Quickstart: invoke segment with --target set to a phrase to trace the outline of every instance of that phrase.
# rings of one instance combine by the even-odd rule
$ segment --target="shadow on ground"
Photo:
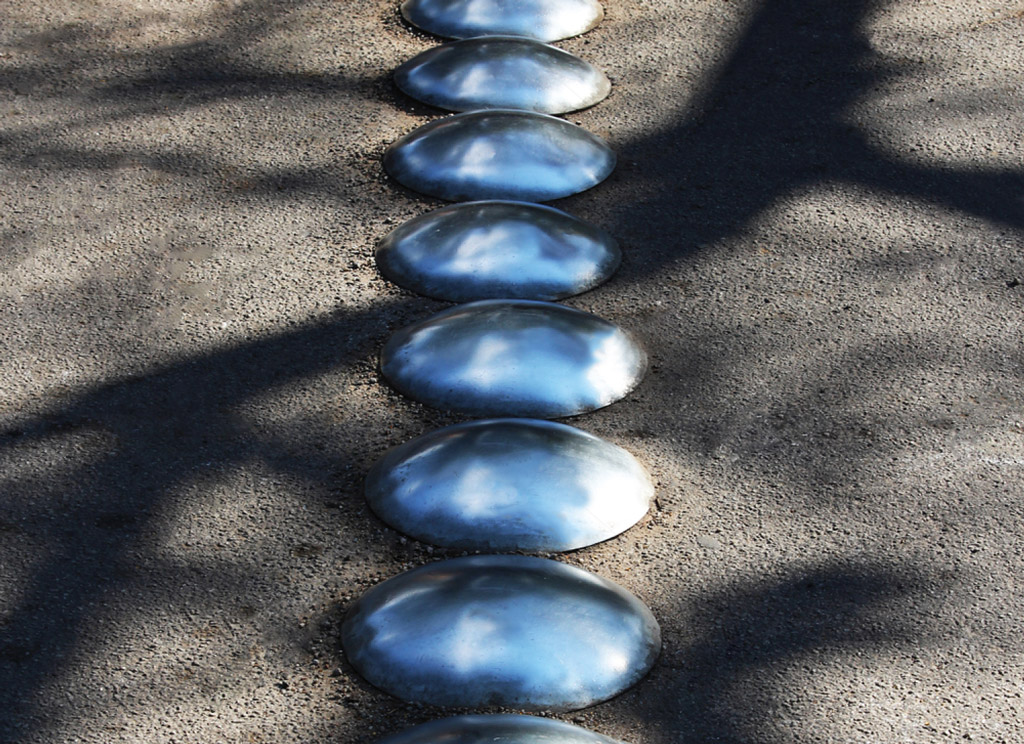
[[[694,606],[677,608],[687,642],[682,648],[667,646],[660,665],[641,686],[627,694],[629,710],[637,722],[653,729],[659,742],[700,741],[734,744],[783,737],[791,719],[813,720],[816,694],[815,678],[824,677],[826,666],[888,656],[901,646],[926,644],[930,632],[925,622],[907,612],[908,603],[919,604],[925,578],[903,567],[850,563],[843,565],[826,563],[795,568],[790,576],[729,581],[706,595]]]
[[[134,378],[74,393],[42,416],[18,420],[0,435],[0,448],[7,457],[77,431],[110,439],[109,454],[79,467],[9,479],[1,490],[18,496],[0,524],[0,531],[26,531],[48,547],[16,605],[0,623],[0,690],[4,690],[2,739],[13,742],[33,732],[24,723],[46,707],[36,695],[44,681],[60,674],[83,634],[84,609],[101,593],[132,589],[129,564],[151,516],[160,512],[167,494],[212,469],[253,461],[298,474],[335,473],[340,463],[366,460],[367,438],[351,435],[346,449],[323,452],[253,435],[251,426],[234,413],[239,404],[286,384],[332,370],[368,363],[391,323],[425,311],[428,306],[413,300],[356,311],[341,311],[305,326],[189,358]],[[873,4],[864,0],[829,5],[809,0],[762,1],[719,76],[705,85],[699,117],[623,146],[622,158],[645,165],[620,179],[656,186],[657,195],[622,212],[611,229],[634,245],[628,281],[639,283],[679,260],[699,260],[699,248],[735,234],[783,196],[812,183],[853,183],[880,194],[920,199],[1018,230],[1024,228],[1024,175],[1018,170],[931,168],[906,162],[873,148],[847,114],[851,104],[897,71],[875,66],[860,27]],[[711,610],[696,618],[686,647],[674,649],[646,684],[634,714],[660,730],[664,740],[741,742],[761,738],[757,728],[775,714],[768,684],[756,700],[736,692],[740,682],[837,649],[879,652],[897,644],[917,642],[928,630],[903,619],[901,605],[916,582],[916,569],[890,566],[828,565],[781,579],[727,587],[705,600]],[[231,49],[271,26],[288,12],[284,3],[252,2],[240,7],[231,34],[199,44],[162,50],[131,63],[140,73],[87,92],[95,101],[120,102],[108,116],[129,119],[153,110],[252,95],[326,96],[359,85],[366,94],[381,92],[383,81],[276,75],[234,63]],[[99,153],[47,146],[45,132],[0,132],[1,156],[9,166],[67,171],[112,168],[129,157],[150,168],[188,175],[231,166],[205,156],[147,152]],[[56,55],[45,68],[7,69],[0,84],[18,90],[46,89],[54,66],[73,66],[85,39],[52,39]],[[257,178],[261,189],[290,198],[298,191],[339,192],[330,172],[265,172]],[[794,480],[832,481],[830,462],[850,455],[833,444],[811,456],[806,472],[786,474]],[[367,535],[349,535],[354,551],[372,549]],[[704,432],[711,452],[724,434]],[[929,364],[929,358],[906,358],[900,365]],[[40,514],[38,502],[64,505]],[[794,408],[816,403],[793,398]],[[409,721],[424,715],[404,708]],[[357,478],[345,498],[358,495]]]

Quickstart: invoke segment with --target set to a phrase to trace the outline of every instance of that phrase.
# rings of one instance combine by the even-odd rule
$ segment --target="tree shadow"
[[[854,107],[862,98],[903,73],[900,67],[879,62],[862,27],[871,12],[886,4],[871,0],[855,0],[835,6],[804,0],[773,0],[759,3],[723,67],[695,95],[695,115],[673,127],[623,144],[619,160],[644,164],[643,174],[630,173],[620,180],[627,184],[650,183],[656,195],[619,209],[613,234],[628,236],[633,250],[646,253],[637,270],[638,279],[707,245],[743,231],[758,216],[788,194],[824,182],[858,185],[886,196],[918,199],[1016,229],[1024,228],[1024,173],[1018,168],[927,166],[878,149],[869,139]],[[656,255],[644,245],[666,245]]]
[[[86,628],[93,601],[110,591],[134,591],[136,554],[153,550],[152,527],[164,518],[176,490],[202,483],[206,471],[255,464],[306,482],[342,481],[330,504],[356,510],[344,539],[346,553],[379,554],[379,565],[424,560],[427,555],[376,538],[358,492],[371,452],[401,441],[400,432],[375,432],[375,422],[331,421],[311,434],[318,422],[298,418],[289,432],[260,431],[255,408],[264,394],[336,371],[357,368],[379,383],[370,360],[389,328],[437,307],[436,303],[406,298],[355,311],[341,310],[300,327],[192,356],[139,376],[75,393],[43,415],[20,418],[0,434],[0,453],[16,463],[25,449],[49,447],[68,454],[67,462],[42,471],[16,469],[3,485],[10,495],[0,533],[47,544],[45,560],[29,567],[14,610],[0,621],[0,690],[6,691],[0,737],[13,741],[30,735],[47,704],[37,696],[47,679],[63,673]],[[1024,175],[1018,170],[927,167],[886,154],[870,143],[850,111],[858,97],[900,71],[874,65],[860,25],[875,3],[859,0],[836,5],[802,0],[764,0],[718,76],[705,84],[697,117],[622,146],[621,159],[644,164],[610,181],[606,195],[575,197],[568,205],[595,198],[609,204],[638,184],[651,197],[611,209],[613,234],[628,237],[631,256],[619,285],[637,285],[744,228],[789,193],[823,181],[853,184],[886,195],[919,199],[1017,230],[1024,228]],[[777,686],[749,695],[746,680],[818,651],[885,650],[895,644],[919,642],[929,629],[901,616],[916,575],[893,567],[825,565],[804,573],[730,585],[704,598],[690,614],[695,630],[670,629],[666,658],[642,687],[609,705],[610,715],[629,714],[651,722],[667,742],[678,735],[731,742],[762,738],[755,728],[770,719]],[[294,4],[254,1],[237,7],[223,36],[129,59],[132,74],[87,92],[97,109],[75,127],[258,95],[324,97],[345,91],[365,96],[395,96],[384,76],[279,74],[239,63],[233,51],[283,18]],[[144,147],[104,152],[49,144],[50,131],[0,132],[4,160],[12,166],[57,171],[112,169],[129,159],[155,170],[193,177],[233,165],[208,152],[163,152]],[[789,481],[816,484],[837,481],[836,462],[876,455],[894,445],[860,445],[853,422],[832,418],[819,431],[843,429],[848,440],[812,451],[809,459],[784,462]],[[25,92],[49,84],[54,66],[74,66],[89,49],[88,37],[71,29],[58,38],[28,40],[53,46],[54,59],[1,74],[0,85]],[[258,192],[285,199],[310,194],[338,195],[337,179],[327,167],[264,169],[251,181]],[[649,382],[646,393],[669,390],[700,378],[713,387],[717,359],[668,346],[662,365],[678,370]],[[677,408],[658,414],[711,454],[744,423],[738,419],[712,428],[680,421]],[[876,373],[890,375],[931,361],[910,352],[897,359],[876,347]],[[252,582],[258,570],[224,561],[208,568],[234,586]],[[402,413],[414,433],[452,421],[439,412]],[[833,409],[865,390],[844,384],[828,402]],[[175,601],[172,589],[139,594],[138,603]],[[821,401],[794,391],[787,404],[800,409]],[[826,364],[812,373],[819,381],[843,374],[841,369]],[[397,716],[395,705],[378,694],[371,705]],[[785,446],[769,441],[759,453],[781,454]],[[217,583],[199,581],[194,601]],[[341,442],[324,443],[342,427],[349,430]],[[403,707],[406,719],[424,715]],[[174,582],[173,566],[160,579]]]
[[[617,193],[613,234],[626,237],[628,282],[673,281],[679,265],[696,264],[715,246],[749,234],[757,220],[783,200],[825,184],[872,192],[881,198],[922,202],[937,210],[952,210],[1000,229],[1024,229],[1024,170],[1017,168],[927,165],[874,145],[854,109],[861,99],[901,74],[900,68],[880,65],[862,26],[879,3],[867,0],[831,5],[799,0],[759,2],[726,63],[699,93],[698,113],[672,127],[622,144],[621,161],[642,165],[612,179],[607,188]],[[824,566],[780,580],[771,575],[710,593],[707,606],[678,613],[693,626],[666,629],[666,656],[648,680],[593,717],[610,721],[624,711],[661,741],[771,741],[788,739],[794,732],[778,722],[795,714],[785,708],[821,662],[844,653],[892,657],[902,645],[926,643],[934,618],[905,614],[921,608],[917,595],[927,580],[889,564]],[[653,372],[640,393],[670,402],[672,392],[692,388],[699,391],[656,409],[650,430],[677,432],[688,448],[711,458],[724,450],[761,477],[784,480],[788,509],[808,493],[806,509],[820,509],[838,495],[863,499],[873,488],[860,480],[874,464],[902,456],[914,444],[900,427],[915,424],[905,415],[896,420],[879,419],[894,380],[914,379],[916,372],[939,368],[962,352],[963,336],[896,329],[883,337],[871,336],[838,355],[821,339],[821,357],[801,369],[797,384],[760,401],[756,391],[724,400],[722,377],[779,340],[765,341],[751,318],[724,319],[720,333],[736,335],[731,345],[668,319],[652,323]],[[981,379],[998,358],[1016,352],[988,337],[991,350],[959,357],[961,368]],[[658,577],[657,602],[674,609],[670,590]],[[855,303],[835,297],[836,313],[857,313]],[[806,337],[810,331],[795,318],[780,325]],[[636,203],[624,197],[639,186],[646,197]],[[871,273],[864,265],[848,279],[852,283]],[[857,503],[840,505],[838,513],[856,511]],[[793,664],[805,665],[802,674],[790,675]],[[745,290],[734,286],[722,290],[737,295]]]
[[[662,661],[640,688],[626,694],[621,705],[637,720],[652,726],[659,741],[698,741],[734,743],[772,740],[786,729],[777,719],[800,715],[799,708],[813,707],[813,678],[835,673],[836,664],[870,667],[907,644],[925,645],[932,630],[926,621],[929,603],[925,587],[935,582],[913,568],[852,563],[822,564],[794,567],[789,575],[734,580],[701,595],[698,600],[677,609],[681,625],[671,628]]]
[[[250,0],[212,13],[203,22],[220,30],[189,42],[126,51],[109,39],[107,29],[72,24],[24,37],[15,46],[27,59],[0,68],[0,89],[37,99],[74,103],[77,115],[64,117],[58,129],[64,138],[98,125],[174,115],[232,101],[282,100],[313,101],[350,95],[366,101],[396,97],[389,74],[362,72],[356,69],[288,71],[263,65],[252,49],[284,27],[308,2],[283,3],[272,0]],[[131,163],[156,171],[197,179],[218,171],[231,171],[236,164],[213,150],[179,146],[99,147],[54,144],[55,127],[50,124],[31,127],[12,123],[0,130],[0,160],[16,168],[61,172],[69,170],[99,171],[112,170]],[[315,192],[339,197],[337,168],[325,167],[269,168],[252,175],[245,190],[281,196]],[[71,79],[87,70],[90,83],[81,89],[71,88]]]
[[[59,672],[87,624],[86,616],[97,596],[133,588],[138,551],[157,553],[151,526],[164,518],[176,491],[210,471],[229,469],[245,463],[264,462],[276,469],[328,477],[344,476],[339,469],[365,458],[359,431],[317,459],[314,449],[255,437],[250,418],[238,411],[274,389],[367,359],[385,331],[388,305],[362,311],[341,311],[295,330],[186,359],[142,375],[82,392],[44,415],[12,422],[0,436],[0,454],[12,464],[31,450],[69,440],[88,451],[83,463],[62,473],[60,467],[6,477],[2,490],[8,494],[3,528],[46,543],[46,560],[33,568],[14,611],[4,616],[0,632],[0,689],[21,697],[7,702],[3,719],[11,723],[45,709],[44,701],[32,699],[32,690]],[[348,536],[351,549],[370,549],[356,532]],[[243,585],[248,578],[241,567],[233,582]],[[229,562],[214,571],[228,581]],[[6,730],[4,740],[15,741],[14,730]],[[347,491],[341,500],[351,503],[352,493]]]

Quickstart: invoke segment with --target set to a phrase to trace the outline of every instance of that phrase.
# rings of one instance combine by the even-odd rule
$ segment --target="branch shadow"
[[[390,325],[423,313],[433,304],[412,299],[337,313],[297,329],[187,358],[139,377],[85,390],[43,416],[19,419],[0,434],[0,456],[74,435],[94,439],[99,455],[62,473],[17,473],[2,485],[16,495],[0,524],[0,532],[29,534],[49,545],[47,559],[33,568],[15,610],[0,621],[0,690],[8,691],[0,737],[13,741],[33,733],[23,722],[40,718],[46,703],[35,698],[46,679],[60,674],[83,632],[91,599],[108,591],[133,588],[130,566],[146,532],[176,489],[199,479],[204,470],[257,462],[310,481],[344,463],[364,463],[369,449],[383,444],[361,428],[327,454],[302,440],[290,454],[285,436],[256,435],[236,409],[279,387],[367,362]],[[1024,173],[1018,170],[969,170],[908,164],[873,147],[848,114],[858,96],[900,71],[874,66],[860,25],[875,3],[863,0],[828,5],[805,0],[764,0],[720,75],[705,86],[699,118],[624,145],[621,159],[646,164],[642,176],[633,170],[612,184],[613,189],[644,183],[656,195],[614,211],[613,234],[629,236],[632,254],[626,281],[635,285],[724,238],[735,235],[780,198],[807,185],[829,181],[852,183],[886,194],[915,197],[1017,230],[1024,229]],[[744,697],[742,680],[817,651],[880,650],[920,640],[928,629],[902,618],[902,609],[919,578],[891,567],[821,566],[810,572],[752,584],[736,583],[703,600],[710,613],[692,612],[696,631],[675,633],[686,645],[673,649],[643,687],[644,703],[632,692],[610,709],[634,705],[637,719],[652,721],[667,741],[678,735],[730,742],[761,738],[756,727],[771,718],[770,689],[759,699]],[[84,123],[128,118],[225,99],[272,95],[321,97],[355,89],[361,94],[395,96],[388,79],[373,76],[274,74],[238,64],[229,52],[283,17],[287,3],[251,2],[239,6],[224,37],[161,51],[131,63],[145,72],[90,91],[91,100],[107,105]],[[47,145],[47,131],[0,134],[8,164],[50,170],[111,170],[130,158],[150,168],[191,177],[232,166],[208,153],[155,153],[144,148],[110,153]],[[256,191],[285,196],[337,192],[326,168],[268,169],[254,179]],[[50,67],[29,67],[0,77],[3,86],[26,91],[48,79]],[[59,65],[72,65],[83,37],[71,35],[56,45]],[[691,432],[711,452],[728,434],[727,427]],[[821,465],[790,475],[815,482],[836,480],[836,473]],[[352,552],[383,549],[354,530],[345,537]],[[679,365],[694,377],[715,368],[708,359]],[[351,474],[342,502],[357,498],[358,480]],[[240,567],[230,581],[242,586],[253,577]],[[821,454],[826,464],[844,456],[834,449]],[[415,414],[437,426],[443,413]],[[363,527],[375,523],[359,501]],[[905,358],[902,365],[928,364],[927,358]],[[814,403],[793,395],[792,406]],[[814,373],[824,379],[835,372],[825,368]],[[230,575],[228,563],[215,569]]]
[[[771,740],[786,730],[777,719],[797,715],[814,693],[806,690],[809,678],[829,674],[828,667],[838,663],[868,665],[895,652],[901,645],[925,643],[931,631],[921,616],[926,614],[925,586],[932,582],[913,568],[888,565],[822,563],[793,568],[791,574],[752,580],[735,580],[701,596],[698,602],[679,608],[684,625],[669,630],[669,640],[659,666],[636,692],[627,693],[623,702],[635,719],[652,725],[660,741],[699,741],[731,743]]]
[[[853,110],[860,99],[901,74],[900,67],[881,65],[862,28],[870,13],[885,4],[869,0],[824,5],[810,0],[768,0],[758,3],[726,63],[698,95],[697,114],[669,128],[622,144],[619,162],[641,164],[610,179],[610,191],[647,194],[639,202],[617,197],[612,234],[628,237],[628,283],[672,282],[678,266],[695,263],[716,245],[745,234],[762,215],[789,196],[825,183],[850,186],[889,198],[919,200],[938,210],[953,210],[1001,230],[1024,231],[1024,168],[925,165],[882,150],[871,142]],[[609,722],[624,714],[662,741],[788,741],[794,730],[776,724],[793,713],[784,708],[796,695],[792,666],[803,665],[803,684],[826,659],[850,653],[890,658],[906,646],[926,643],[936,620],[922,611],[934,586],[925,566],[823,565],[786,577],[734,583],[702,599],[700,607],[674,607],[670,587],[659,586],[658,601],[691,625],[666,629],[666,655],[644,683],[610,704]],[[938,366],[962,339],[925,338],[908,332],[876,337],[833,359],[826,355],[803,370],[799,385],[764,403],[754,394],[729,411],[714,410],[717,377],[743,358],[715,358],[722,340],[684,328],[676,341],[672,320],[664,320],[651,332],[658,337],[652,372],[640,394],[668,401],[672,388],[701,390],[656,411],[656,430],[676,432],[691,447],[710,457],[725,446],[743,463],[755,462],[794,490],[814,494],[810,508],[819,508],[837,493],[847,496],[864,489],[855,474],[869,472],[868,464],[900,456],[907,443],[879,436],[879,430],[894,424],[861,418],[880,394],[872,385]],[[738,319],[720,332],[737,334],[729,350],[738,356],[760,350],[753,324]],[[993,357],[1014,350],[997,349],[960,361],[980,376]]]
[[[0,623],[0,686],[5,698],[3,723],[21,722],[22,730],[0,728],[6,742],[28,733],[23,722],[40,718],[47,707],[32,692],[60,672],[86,626],[97,597],[133,589],[139,552],[155,554],[154,526],[165,519],[176,490],[210,473],[256,462],[314,481],[337,480],[349,482],[326,506],[356,511],[365,529],[348,534],[347,551],[381,553],[383,546],[367,543],[370,518],[349,469],[382,444],[362,426],[347,426],[344,435],[333,438],[330,449],[303,441],[301,431],[289,445],[271,436],[262,438],[253,430],[252,417],[242,411],[271,391],[347,367],[365,365],[367,374],[375,374],[371,358],[389,326],[408,314],[397,302],[360,310],[341,310],[294,330],[185,359],[149,373],[86,390],[45,414],[12,421],[0,435],[0,456],[13,465],[32,448],[60,447],[61,439],[88,453],[81,464],[35,472],[18,472],[5,479],[0,490],[9,495],[0,532],[47,544],[45,561],[33,567],[14,609]],[[229,562],[215,569],[223,582],[241,586],[252,579],[240,565],[233,579]]]
[[[726,63],[696,94],[698,115],[669,129],[623,144],[619,160],[644,164],[642,175],[631,169],[619,182],[626,184],[650,183],[657,195],[619,210],[612,234],[628,236],[635,249],[646,254],[636,261],[638,279],[654,274],[664,266],[739,232],[783,196],[810,185],[825,182],[857,184],[891,196],[914,197],[1016,229],[1024,228],[1024,173],[1021,169],[929,167],[881,151],[870,143],[853,109],[861,98],[902,73],[901,67],[878,61],[861,27],[870,13],[885,3],[862,0],[827,6],[810,0],[773,0],[760,3]],[[667,245],[663,252],[644,251],[643,245]]]

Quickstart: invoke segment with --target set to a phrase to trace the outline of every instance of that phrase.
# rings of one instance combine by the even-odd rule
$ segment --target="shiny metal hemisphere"
[[[341,639],[347,659],[370,683],[404,700],[444,706],[473,707],[503,706],[526,710],[575,710],[603,701],[634,685],[651,668],[660,650],[660,630],[651,612],[635,597],[615,583],[581,569],[545,559],[516,555],[459,557],[413,569],[372,588],[353,605],[342,625]]]
[[[584,292],[606,281],[620,265],[621,253],[616,241],[604,230],[551,207],[523,202],[486,201],[456,204],[416,217],[395,229],[379,243],[375,259],[382,274],[396,284],[426,296],[458,302],[501,298],[553,300]]]
[[[563,424],[529,419],[500,419],[469,422],[434,431],[388,451],[370,470],[364,488],[371,509],[392,527],[417,539],[440,546],[497,551],[567,551],[607,540],[631,527],[647,512],[654,489],[648,473],[630,453],[593,435]]]
[[[401,5],[401,12],[407,21],[426,31],[446,38],[465,38],[493,34],[506,34],[524,36],[545,41],[553,41],[582,34],[598,25],[603,17],[603,7],[595,0],[471,0],[406,0]]]
[[[494,744],[622,744],[617,741],[574,725],[555,720],[525,715],[466,715],[431,721],[411,728],[381,740],[377,744],[480,744],[485,741]]]
[[[552,114],[565,113],[594,105],[608,95],[611,85],[605,74],[585,61],[565,51],[535,40],[509,36],[488,36],[452,42],[425,51],[400,66],[394,73],[395,82],[402,91],[420,101],[451,111],[465,111],[493,108],[523,109]]]
[[[467,201],[481,199],[507,199],[534,202],[554,200],[591,188],[606,178],[615,167],[616,157],[604,141],[578,126],[552,116],[519,110],[497,109],[458,114],[425,124],[391,145],[384,155],[384,165],[389,174],[402,184],[418,192],[451,201]]]
[[[638,384],[646,370],[646,355],[633,338],[619,327],[594,315],[548,302],[487,300],[457,306],[395,332],[382,350],[381,370],[390,383],[402,393],[433,406],[477,415],[552,418],[574,415],[606,406],[623,397]]]

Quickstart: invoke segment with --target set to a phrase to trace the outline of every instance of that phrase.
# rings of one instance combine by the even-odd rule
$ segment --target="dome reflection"
[[[380,242],[376,256],[380,271],[394,283],[424,295],[457,302],[494,298],[552,300],[584,292],[605,281],[618,267],[621,255],[616,241],[604,230],[550,207],[522,202],[491,201],[457,204],[416,217],[395,229]]]
[[[654,488],[645,470],[628,452],[595,436],[563,424],[529,419],[499,419],[469,422],[434,431],[390,450],[373,466],[366,480],[366,496],[374,512],[395,528],[418,539],[442,546],[474,549],[556,551],[572,550],[611,538],[629,528],[647,512]]]
[[[638,599],[616,584],[581,569],[544,559],[510,555],[457,558],[417,568],[374,587],[356,602],[342,624],[342,642],[348,660],[371,683],[403,699],[437,705],[465,707],[503,706],[529,710],[569,710],[585,707],[614,696],[637,682],[652,666],[660,648],[660,631],[652,614]]]
[[[603,7],[595,0],[518,0],[514,4],[503,0],[405,0],[401,6],[401,14],[412,24],[426,31],[448,38],[464,38],[494,34],[506,34],[529,37],[543,41],[553,41],[582,34],[599,24],[603,17]]]
[[[452,201],[468,201],[482,199],[507,199],[532,202],[541,202],[562,198],[588,189],[604,180],[615,168],[616,156],[601,139],[583,129],[564,120],[538,113],[507,109],[496,109],[458,114],[425,124],[391,145],[384,155],[384,167],[393,178],[414,191]]]
[[[578,110],[595,104],[607,96],[611,86],[605,74],[573,54],[535,40],[508,36],[488,36],[452,42],[425,51],[400,66],[394,76],[396,84],[403,92],[420,101],[451,111],[466,111],[490,108],[526,109],[543,113],[555,114]]]
[[[453,717],[421,724],[379,741],[378,744],[480,744],[487,741],[496,744],[622,744],[607,737],[561,721],[524,715],[472,715]]]
[[[552,418],[574,415],[606,406],[623,397],[639,383],[646,369],[646,355],[630,335],[612,323],[593,315],[552,303],[524,301],[487,300],[451,308],[394,333],[382,350],[381,369],[388,381],[404,394],[436,407],[480,415]]]

